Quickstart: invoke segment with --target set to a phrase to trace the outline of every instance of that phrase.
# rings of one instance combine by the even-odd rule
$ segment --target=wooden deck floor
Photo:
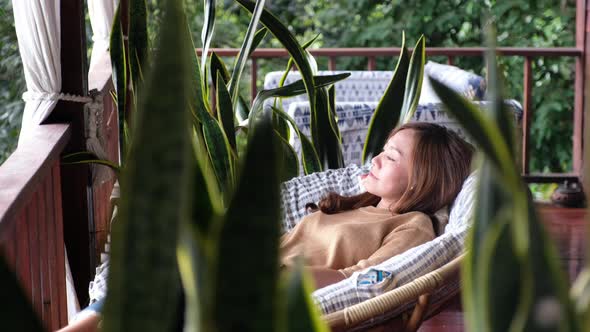
[[[564,270],[567,271],[570,281],[574,280],[581,270],[584,263],[585,249],[585,240],[587,237],[587,225],[584,219],[585,213],[585,209],[560,208],[547,205],[539,205],[540,211],[547,229],[554,240],[559,252]],[[424,323],[423,323],[418,332],[458,332],[465,331],[460,296],[457,296],[446,305],[444,310]]]

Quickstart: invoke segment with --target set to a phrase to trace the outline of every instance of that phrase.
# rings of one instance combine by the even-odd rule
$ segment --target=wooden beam
[[[92,206],[91,174],[88,165],[61,165],[61,174],[68,174],[61,178],[61,184],[64,240],[79,302],[82,307],[88,304],[88,285],[94,274],[96,264],[95,255],[94,226]],[[81,0],[72,0],[60,2],[61,34],[62,92],[82,96],[88,96],[87,66],[87,47],[85,33],[85,2]],[[60,101],[48,119],[48,123],[69,123],[71,127],[71,138],[63,153],[72,153],[86,150],[84,132],[84,119],[83,104],[74,102]]]
[[[573,149],[572,153],[573,163],[573,171],[583,177],[583,144],[584,112],[584,106],[585,100],[584,96],[585,84],[585,65],[587,56],[586,53],[586,36],[587,32],[586,23],[587,16],[586,7],[586,0],[577,0],[576,7],[576,48],[580,49],[583,55],[575,59],[575,81],[574,85],[575,92],[574,107],[573,130]]]

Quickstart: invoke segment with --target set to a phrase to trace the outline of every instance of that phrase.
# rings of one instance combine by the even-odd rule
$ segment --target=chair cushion
[[[372,114],[378,105],[378,102],[337,102],[336,107],[338,125],[342,139],[342,148],[345,165],[353,164],[362,165],[362,152]],[[429,103],[427,104],[419,104],[415,113],[410,121],[415,122],[419,121],[436,123],[444,126],[456,132],[463,138],[472,143],[472,141],[464,131],[461,125],[445,111],[445,105],[441,103]],[[292,117],[304,136],[311,137],[310,122],[310,112],[309,103],[300,101],[291,103],[287,112]],[[517,133],[521,133],[522,108],[518,102],[513,100],[506,100],[505,105],[507,110],[513,114]],[[290,142],[296,153],[300,156],[301,144],[297,134],[292,130],[290,136]],[[491,104],[486,101],[476,101],[475,104],[486,110]],[[517,138],[517,149],[522,142]]]
[[[485,80],[481,77],[453,66],[438,64],[429,60],[424,69],[425,74],[419,103],[435,103],[440,101],[432,89],[426,75],[437,78],[457,92],[470,99],[481,100],[485,94]],[[357,101],[376,102],[381,99],[393,75],[393,71],[319,71],[317,75],[332,75],[347,72],[351,74],[347,79],[340,81],[335,84],[337,102],[346,102]],[[284,72],[280,71],[274,71],[265,75],[264,89],[277,88]],[[282,99],[283,110],[288,111],[290,103],[301,101],[308,101],[306,94]],[[286,76],[285,85],[301,79],[300,72],[292,71]],[[264,107],[272,105],[273,101],[267,100]]]

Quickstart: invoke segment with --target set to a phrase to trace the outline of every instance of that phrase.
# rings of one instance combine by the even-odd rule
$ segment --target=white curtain
[[[60,49],[61,45],[60,34],[60,0],[14,0],[12,1],[18,45],[23,65],[27,88],[23,96],[26,103],[22,121],[20,137],[25,137],[29,131],[48,117],[58,101],[61,88],[61,70]]]
[[[89,70],[91,73],[97,65],[101,68],[108,68],[110,71],[110,57],[101,55],[108,53],[110,34],[113,19],[118,4],[118,0],[88,0],[88,8],[93,34],[93,46]],[[108,62],[108,65],[103,66],[102,62]]]

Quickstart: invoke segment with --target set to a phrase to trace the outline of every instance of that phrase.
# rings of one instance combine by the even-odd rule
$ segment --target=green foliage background
[[[352,1],[304,0],[271,0],[265,5],[284,22],[289,22],[289,28],[302,41],[309,40],[319,33],[320,37],[312,47],[391,47],[401,45],[401,31],[405,30],[407,36],[425,35],[427,47],[482,46],[482,21],[487,13],[496,23],[498,34],[498,46],[541,47],[575,46],[575,0],[520,0],[506,1],[486,0],[482,1],[466,0],[405,0],[383,1],[361,0]],[[532,132],[531,170],[553,172],[571,170],[571,160],[574,64],[574,59],[535,58],[533,64],[534,79],[533,97],[534,122]],[[23,105],[20,98],[24,88],[24,80],[16,43],[10,0],[0,0],[0,107],[0,163],[4,160],[15,147]],[[217,20],[212,47],[240,47],[250,16],[232,0],[218,0]],[[523,58],[500,58],[508,97],[522,101]],[[198,42],[203,20],[203,2],[199,0],[186,0],[193,39]],[[483,60],[479,58],[459,57],[453,61],[458,66],[485,76]],[[158,0],[147,0],[150,15],[149,28],[153,37],[161,17]],[[366,60],[358,58],[342,58],[337,61],[337,68],[349,70],[366,68]],[[259,61],[259,73],[284,69],[286,59]],[[381,70],[392,70],[397,59],[379,58],[376,67]],[[268,37],[259,47],[278,47],[277,42]],[[319,69],[327,69],[327,59],[318,59]],[[445,58],[435,57],[428,59],[445,63]],[[249,80],[249,72],[247,68],[242,79]],[[259,75],[259,86],[262,86],[263,75]],[[231,67],[232,60],[224,59]],[[248,91],[243,91],[243,96],[249,96]]]

